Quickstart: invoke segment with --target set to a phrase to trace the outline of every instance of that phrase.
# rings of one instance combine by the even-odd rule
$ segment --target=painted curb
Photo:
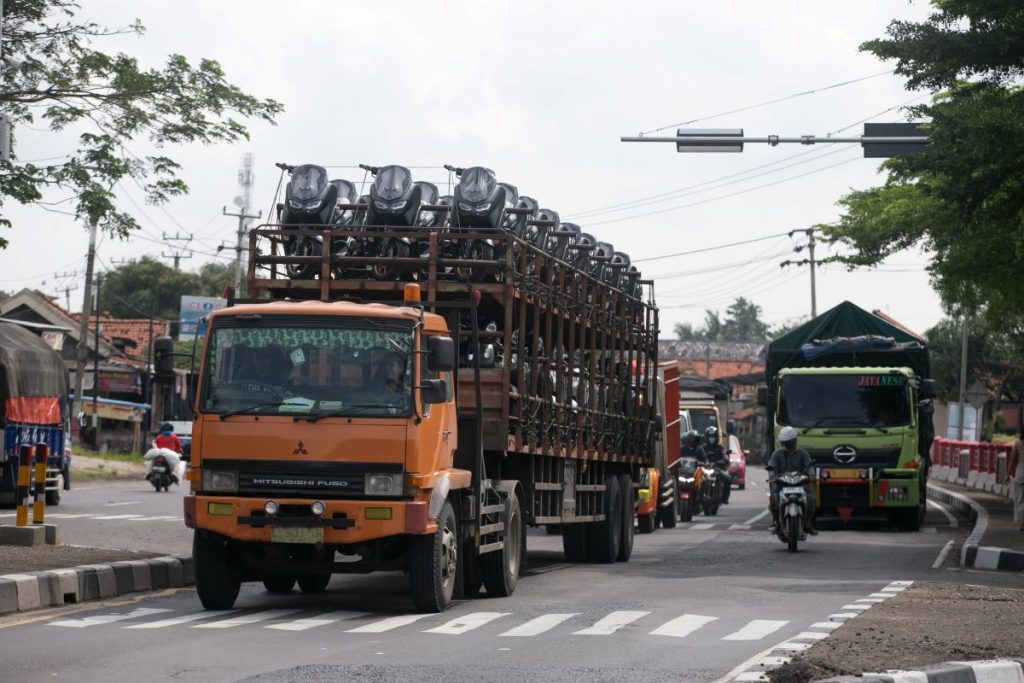
[[[917,670],[893,671],[882,673],[866,673],[861,676],[842,676],[819,680],[815,683],[997,683],[1024,683],[1024,660],[987,660],[972,662],[950,662],[922,668]]]
[[[960,563],[962,567],[974,567],[978,548],[984,534],[987,530],[989,518],[987,511],[978,503],[967,496],[951,491],[929,482],[927,485],[929,497],[950,505],[974,521],[974,527],[962,546]]]
[[[193,557],[187,555],[157,557],[144,560],[119,561],[106,564],[95,564],[18,574],[0,575],[0,615],[42,608],[100,600],[124,594],[194,585],[195,573]]]

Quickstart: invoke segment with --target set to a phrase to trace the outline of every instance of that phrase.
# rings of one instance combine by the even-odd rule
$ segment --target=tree
[[[908,89],[927,88],[937,95],[932,103],[908,108],[913,117],[928,119],[929,146],[921,154],[891,158],[881,165],[889,174],[883,186],[849,193],[839,201],[845,212],[837,226],[820,226],[828,239],[849,246],[853,252],[839,259],[852,267],[876,265],[891,254],[913,247],[922,247],[934,254],[928,268],[934,284],[947,305],[993,316],[1021,317],[1024,312],[1024,212],[1024,91],[1016,82],[1024,73],[1024,15],[1017,0],[932,0],[936,11],[923,23],[892,21],[887,30],[887,38],[870,41],[860,47],[884,59],[896,59],[896,73],[906,76]]]
[[[228,82],[218,62],[204,59],[194,66],[182,55],[170,55],[162,68],[144,68],[129,54],[107,54],[94,48],[92,43],[107,36],[144,33],[141,23],[113,29],[77,17],[80,7],[72,0],[7,0],[3,7],[3,53],[6,60],[19,60],[20,68],[4,67],[0,111],[13,119],[15,133],[22,124],[78,133],[78,144],[60,161],[43,165],[18,161],[15,152],[9,162],[0,161],[0,208],[7,199],[48,208],[44,198],[71,202],[75,217],[96,223],[106,232],[123,238],[139,227],[132,215],[115,206],[113,189],[121,180],[130,179],[144,190],[148,202],[158,204],[189,190],[179,175],[180,166],[166,155],[137,157],[126,145],[141,138],[157,145],[235,142],[249,137],[240,119],[255,119],[272,123],[283,108],[279,102],[250,96]],[[11,227],[10,219],[0,216],[0,225]],[[63,197],[48,196],[47,191],[58,191]],[[8,243],[0,237],[0,249]]]
[[[219,263],[211,261],[201,267],[198,274],[201,286],[201,295],[219,297],[223,295],[225,288],[234,284],[235,265],[228,263]]]
[[[761,307],[739,296],[726,310],[726,316],[723,320],[719,311],[705,310],[704,328],[696,329],[689,323],[678,323],[673,330],[680,341],[740,342],[753,342],[764,341],[768,335],[768,325],[760,320]]]
[[[100,303],[103,310],[109,311],[113,317],[136,318],[146,317],[152,312],[155,318],[175,321],[179,319],[181,295],[203,295],[202,277],[194,273],[177,270],[147,256],[138,261],[122,265],[104,276]]]
[[[1024,321],[1008,324],[1005,318],[994,320],[984,315],[973,320],[968,330],[967,385],[980,380],[991,392],[997,403],[1005,400],[1020,401],[1024,396]],[[960,381],[962,321],[958,319],[945,318],[926,332],[930,354],[931,375],[938,385],[940,396],[948,400],[957,401]]]

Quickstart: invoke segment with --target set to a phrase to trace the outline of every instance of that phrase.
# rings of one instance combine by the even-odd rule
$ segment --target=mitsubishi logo
[[[850,464],[856,459],[857,453],[853,447],[844,445],[836,448],[833,452],[833,457],[838,463],[845,464]]]
[[[303,442],[300,440],[298,443],[297,447],[293,452],[294,456],[304,455],[308,455],[308,452],[304,446]]]

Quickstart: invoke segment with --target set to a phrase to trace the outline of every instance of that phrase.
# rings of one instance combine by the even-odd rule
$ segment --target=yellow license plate
[[[855,479],[860,477],[860,469],[853,469],[833,468],[829,470],[829,478]]]
[[[323,542],[323,527],[317,527],[307,528],[303,527],[271,527],[271,542],[278,543],[301,544],[315,544]]]

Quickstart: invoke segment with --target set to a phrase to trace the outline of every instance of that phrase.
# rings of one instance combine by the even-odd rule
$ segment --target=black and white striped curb
[[[193,585],[195,581],[194,561],[190,555],[159,557],[141,560],[118,561],[107,564],[96,564],[20,574],[0,575],[0,615],[46,607],[52,607],[104,599],[130,593]]]
[[[1024,662],[1017,660],[988,660],[972,662],[952,662],[931,666],[918,670],[896,671],[881,673],[866,673],[861,676],[843,676],[826,679],[817,683],[1024,683]]]
[[[743,663],[721,678],[717,679],[714,683],[723,683],[757,681],[769,681],[768,672],[790,662],[792,657],[810,648],[819,641],[823,640],[848,620],[855,618],[875,605],[883,602],[907,590],[914,583],[911,581],[893,581],[877,592],[843,606],[839,612],[829,615],[828,620],[812,624],[809,629],[757,655]]]
[[[1024,570],[1024,552],[998,547],[982,546],[981,542],[989,523],[989,516],[985,508],[969,497],[933,484],[928,483],[928,497],[950,505],[973,520],[974,527],[962,546],[960,563],[962,567],[979,569],[1017,571]]]

